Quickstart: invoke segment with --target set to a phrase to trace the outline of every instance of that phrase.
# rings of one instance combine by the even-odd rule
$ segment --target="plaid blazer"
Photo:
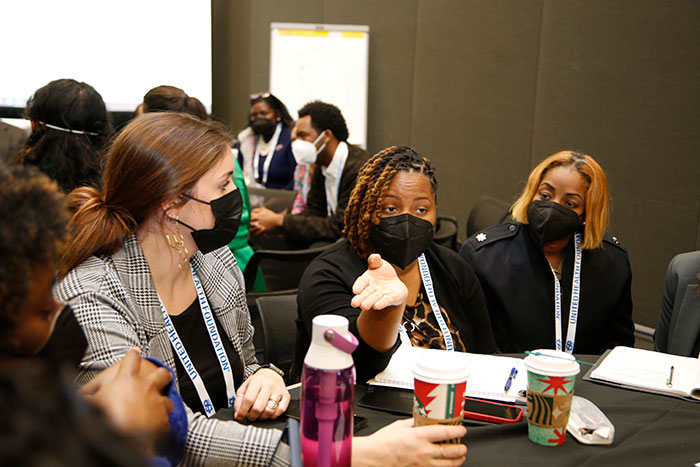
[[[131,234],[127,238],[122,248],[110,256],[93,256],[74,269],[57,285],[55,293],[59,300],[71,306],[87,337],[88,347],[79,369],[78,382],[83,383],[90,381],[102,370],[119,361],[131,347],[138,346],[144,355],[154,357],[175,369],[174,353],[166,333],[158,297],[148,264],[136,236]],[[187,408],[189,428],[182,465],[283,465],[287,463],[285,445],[280,445],[281,431],[243,425],[236,422],[210,419]],[[253,331],[246,303],[243,277],[228,246],[205,255],[198,251],[190,260],[200,279],[211,308],[240,357],[245,369],[246,378],[259,368],[254,352]]]

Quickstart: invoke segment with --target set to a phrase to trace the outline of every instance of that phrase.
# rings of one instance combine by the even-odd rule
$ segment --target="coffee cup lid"
[[[469,376],[469,372],[463,360],[458,358],[451,353],[447,352],[439,358],[425,356],[419,359],[414,366],[413,371],[413,376],[420,380],[437,384],[448,383],[459,383],[467,380]]]
[[[580,365],[575,360],[574,356],[565,352],[552,349],[539,349],[533,351],[523,360],[529,370],[535,373],[557,376],[569,376],[578,374],[580,371]]]

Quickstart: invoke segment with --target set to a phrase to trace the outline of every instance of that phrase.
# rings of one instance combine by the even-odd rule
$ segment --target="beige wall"
[[[592,154],[608,172],[613,198],[612,230],[628,249],[633,270],[634,319],[639,323],[655,327],[666,265],[676,253],[700,248],[700,4],[696,0],[298,0],[213,0],[214,113],[239,128],[245,125],[249,93],[268,88],[270,21],[363,24],[370,25],[370,52],[368,149],[373,152],[392,144],[409,144],[435,162],[440,180],[439,213],[458,217],[463,237],[466,214],[482,193],[511,201],[535,164],[558,149],[573,148]]]

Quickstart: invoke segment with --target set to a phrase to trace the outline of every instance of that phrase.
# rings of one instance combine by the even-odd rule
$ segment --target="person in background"
[[[0,165],[5,165],[11,163],[17,152],[24,144],[28,137],[28,133],[24,130],[13,125],[0,121]]]
[[[681,254],[674,257],[669,264],[665,279],[659,318],[659,323],[654,334],[654,349],[661,352],[692,357],[700,357],[700,250]]]
[[[192,115],[202,120],[209,120],[210,118],[204,106],[199,99],[187,95],[182,89],[167,85],[162,85],[149,90],[144,97],[144,99],[135,112],[137,116],[151,112],[179,112]],[[233,240],[229,243],[229,247],[233,253],[239,268],[243,271],[254,252],[253,248],[249,245],[248,240],[251,207],[248,192],[240,165],[235,161],[233,180],[241,195],[243,206],[240,225]],[[254,291],[265,290],[264,279],[260,271],[256,278]]]
[[[287,242],[301,248],[305,248],[316,242],[333,242],[340,238],[344,223],[344,213],[360,168],[368,158],[368,153],[359,147],[347,143],[348,132],[345,120],[337,107],[317,100],[307,104],[299,110],[299,119],[296,125],[296,138],[292,144],[292,149],[298,164],[315,164],[305,209],[300,214],[276,213],[266,208],[255,208],[251,214],[251,234],[262,234],[279,227]]]
[[[160,392],[172,381],[171,372],[139,357],[138,349],[130,351],[128,355],[80,391],[84,399],[78,396],[70,380],[70,371],[60,365],[48,364],[37,356],[54,332],[54,324],[63,306],[52,296],[58,261],[66,240],[68,215],[64,196],[53,181],[33,167],[16,166],[0,168],[0,418],[4,421],[0,436],[0,465],[40,465],[49,458],[58,465],[87,465],[92,464],[131,465],[145,464],[143,453],[152,453],[169,426],[168,414],[174,409],[174,402]],[[86,401],[108,416],[107,423],[100,411],[86,405]],[[141,453],[134,449],[139,445]]]
[[[304,356],[309,346],[313,318],[321,314],[337,314],[349,318],[351,331],[361,343],[353,354],[358,381],[363,383],[384,369],[400,339],[411,346],[477,353],[493,353],[497,351],[481,287],[474,273],[458,254],[433,242],[434,227],[437,219],[437,180],[432,164],[409,147],[393,146],[375,154],[361,169],[345,213],[345,240],[330,247],[310,264],[301,281],[298,294],[297,342],[293,379],[298,378]]]
[[[250,101],[250,113],[249,117],[250,125],[238,134],[238,162],[242,166],[246,184],[250,187],[261,187],[290,190],[294,189],[294,177],[297,164],[291,149],[291,135],[294,122],[285,105],[276,97],[268,92],[258,94],[252,94]]]
[[[67,193],[80,186],[98,186],[103,163],[103,149],[113,132],[111,121],[104,102],[98,92],[88,84],[70,79],[60,79],[51,82],[36,91],[27,102],[24,117],[31,120],[32,131],[25,145],[16,155],[15,162],[35,166],[58,182],[61,189]]]
[[[483,289],[497,344],[502,352],[519,352],[541,348],[553,348],[570,352],[597,355],[617,345],[630,346],[634,345],[634,325],[632,320],[631,273],[627,252],[616,237],[606,233],[609,211],[608,183],[604,171],[591,156],[573,151],[562,151],[548,157],[534,168],[522,193],[512,207],[512,216],[516,222],[490,227],[470,237],[461,247],[460,254],[474,269]]]
[[[162,85],[149,90],[144,96],[143,101],[136,109],[136,117],[144,113],[164,111],[180,112],[189,114],[206,121],[209,117],[205,107],[199,99],[188,96],[182,89],[172,86],[166,85]]]

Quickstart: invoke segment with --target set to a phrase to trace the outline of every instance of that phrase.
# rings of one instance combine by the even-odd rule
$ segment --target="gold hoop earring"
[[[165,236],[169,246],[175,250],[180,256],[180,261],[178,262],[178,266],[180,270],[184,270],[183,263],[187,265],[189,258],[189,252],[184,242],[184,238],[180,232],[178,227],[177,220],[180,217],[173,219],[169,217],[169,218],[175,225],[175,232],[171,234],[166,234]]]

